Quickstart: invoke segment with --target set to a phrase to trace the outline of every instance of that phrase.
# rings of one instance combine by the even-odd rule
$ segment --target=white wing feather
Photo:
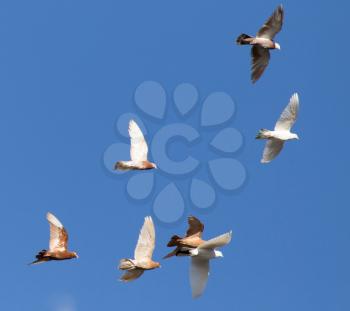
[[[285,130],[290,131],[290,130],[294,124],[297,118],[299,107],[299,101],[298,94],[294,93],[290,99],[289,103],[288,104],[282,113],[280,117],[275,126],[275,130],[278,131]]]
[[[148,150],[148,146],[143,134],[141,130],[137,124],[133,119],[129,123],[129,135],[131,140],[130,153],[131,160],[135,162],[146,161],[147,161]]]
[[[47,220],[52,224],[57,227],[62,229],[63,227],[62,223],[51,213],[49,211],[46,216],[47,216]]]
[[[207,249],[213,249],[221,247],[229,243],[231,243],[230,242],[232,238],[232,231],[229,232],[214,238],[207,241],[200,245],[198,248]]]
[[[209,272],[209,261],[210,260],[197,257],[192,257],[191,259],[190,274],[190,282],[192,290],[192,297],[195,298],[199,297],[203,292],[206,286],[208,278]]]
[[[62,224],[52,213],[48,212],[46,216],[47,219],[50,225],[50,231],[49,250],[52,251],[65,251],[67,247],[68,236],[66,231]]]
[[[143,226],[140,232],[136,248],[135,249],[134,256],[137,262],[138,261],[142,261],[146,259],[151,259],[152,257],[155,246],[155,230],[153,222],[151,217],[149,216],[148,215],[145,219]]]
[[[261,160],[261,163],[268,163],[272,160],[279,154],[283,147],[284,143],[284,141],[277,139],[272,138],[267,141],[263,152],[263,156]]]

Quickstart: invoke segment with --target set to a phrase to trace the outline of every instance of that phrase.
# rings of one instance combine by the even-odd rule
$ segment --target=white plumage
[[[288,104],[281,114],[279,119],[276,123],[274,130],[272,131],[264,129],[260,130],[256,138],[259,139],[266,139],[268,140],[265,146],[261,163],[267,163],[274,159],[280,152],[284,146],[284,142],[288,140],[299,139],[298,135],[291,132],[291,129],[297,119],[299,107],[299,98],[297,93],[294,93],[290,99]]]
[[[230,242],[232,237],[232,231],[229,232],[207,241],[200,245],[198,248],[190,250],[191,259],[190,274],[190,282],[192,290],[192,295],[194,299],[201,296],[206,286],[209,274],[210,264],[209,266],[209,261],[214,258],[223,257],[223,253],[215,249],[221,247]]]

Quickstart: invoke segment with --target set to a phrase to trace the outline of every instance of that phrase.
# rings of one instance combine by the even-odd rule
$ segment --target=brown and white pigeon
[[[152,163],[153,162],[148,161],[148,146],[143,134],[141,130],[135,121],[131,120],[129,123],[129,128],[128,130],[131,142],[130,149],[130,153],[131,161],[119,161],[116,163],[114,168],[120,170],[145,170],[157,168],[156,164]]]
[[[204,230],[204,226],[197,218],[193,216],[188,216],[188,229],[186,233],[186,236],[182,238],[176,235],[173,236],[167,245],[168,247],[172,247],[177,246],[173,251],[166,255],[163,259],[169,258],[173,256],[190,256],[189,250],[196,248],[200,245],[205,242],[202,238],[202,233]]]
[[[269,63],[270,55],[269,49],[280,49],[280,45],[273,40],[276,34],[281,30],[283,22],[284,16],[284,10],[281,4],[274,12],[260,29],[255,37],[253,37],[243,33],[236,40],[237,45],[252,45],[251,52],[252,63],[251,72],[251,79],[254,84],[261,76]]]
[[[155,246],[155,230],[153,222],[151,216],[146,216],[143,226],[140,232],[138,240],[134,253],[134,259],[121,259],[118,268],[122,270],[126,271],[120,279],[121,281],[128,282],[134,280],[138,278],[147,270],[152,270],[160,267],[159,262],[152,261],[152,257]]]
[[[72,252],[67,250],[68,242],[68,234],[66,230],[63,226],[61,222],[51,213],[47,213],[47,219],[49,223],[50,227],[50,233],[49,250],[43,250],[39,252],[36,256],[36,260],[30,264],[37,264],[49,261],[56,260],[65,260],[74,258],[78,258],[77,252]]]

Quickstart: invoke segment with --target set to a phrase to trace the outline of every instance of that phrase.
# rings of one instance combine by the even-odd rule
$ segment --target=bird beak
[[[279,44],[277,43],[275,43],[275,47],[276,49],[281,50],[281,48]]]

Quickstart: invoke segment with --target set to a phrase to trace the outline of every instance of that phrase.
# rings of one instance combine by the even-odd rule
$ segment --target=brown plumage
[[[204,225],[194,216],[190,216],[188,219],[188,229],[186,233],[186,236],[182,238],[176,235],[173,236],[166,246],[171,247],[177,246],[173,251],[166,255],[163,259],[169,258],[173,256],[189,256],[190,254],[189,250],[196,248],[200,245],[205,242],[202,238],[202,233],[204,229]]]
[[[129,123],[129,127],[128,130],[130,138],[130,155],[131,161],[119,161],[115,163],[114,169],[123,170],[145,170],[157,168],[155,164],[149,161],[148,160],[148,146],[143,134],[141,130],[135,121],[131,120]]]
[[[71,252],[67,250],[68,244],[68,234],[66,230],[63,226],[61,222],[51,213],[47,213],[47,219],[49,223],[50,227],[50,233],[49,250],[43,250],[39,252],[36,256],[36,260],[30,264],[37,264],[53,260],[63,260],[75,258],[79,258],[76,252]]]
[[[252,45],[251,54],[252,61],[251,74],[251,79],[254,84],[261,76],[268,65],[270,57],[269,49],[280,49],[280,45],[273,40],[276,34],[281,30],[283,22],[284,17],[284,13],[282,5],[280,5],[269,18],[260,29],[255,37],[250,36],[246,34],[241,34],[236,40],[237,45]]]
[[[138,240],[134,253],[134,259],[126,259],[128,258],[121,259],[118,268],[122,270],[126,271],[120,279],[121,281],[128,282],[134,280],[138,278],[142,275],[144,271],[148,270],[152,270],[161,266],[159,263],[152,260],[152,257],[155,246],[155,231],[153,222],[151,216],[146,217],[142,228],[140,232]]]

